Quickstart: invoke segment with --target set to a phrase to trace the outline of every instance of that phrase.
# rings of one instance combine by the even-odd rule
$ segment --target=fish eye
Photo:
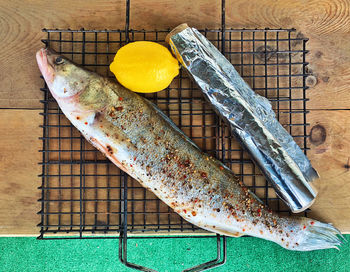
[[[55,63],[57,64],[61,64],[65,61],[64,60],[61,56],[59,56],[55,59]]]

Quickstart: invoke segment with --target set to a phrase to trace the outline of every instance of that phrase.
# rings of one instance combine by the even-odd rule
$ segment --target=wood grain
[[[40,40],[46,36],[41,32],[41,28],[102,29],[123,29],[125,25],[125,1],[85,1],[81,0],[75,1],[43,1],[36,0],[26,3],[22,1],[2,0],[0,4],[0,48],[0,83],[2,87],[0,91],[0,108],[41,108],[39,101],[41,94],[38,88],[41,84],[39,73],[35,60],[35,53],[42,45]],[[219,21],[218,15],[213,17],[218,8],[212,10],[205,7],[216,6],[209,4],[210,0],[195,3],[195,8],[199,8],[196,13],[189,13],[185,16],[178,16],[180,9],[191,10],[191,2],[183,1],[176,13],[171,7],[177,7],[173,1],[147,2],[134,0],[132,4],[132,10],[137,10],[136,14],[132,14],[132,22],[137,22],[138,28],[165,28],[172,27],[182,20],[194,22],[200,13],[206,14],[199,21],[203,26],[206,21],[209,27],[217,26]],[[147,13],[138,13],[137,9]]]
[[[294,27],[302,35],[309,38],[307,47],[310,51],[306,60],[310,62],[309,68],[309,72],[316,76],[317,80],[316,86],[308,91],[308,96],[312,98],[307,105],[309,109],[350,109],[350,92],[347,90],[350,83],[350,51],[345,48],[350,48],[350,2],[346,0],[322,1],[313,0],[311,1],[295,1],[287,0],[271,1],[267,0],[239,1],[227,0],[227,25],[234,27],[252,27],[289,28]]]
[[[37,233],[36,224],[40,223],[37,214],[40,208],[38,202],[40,192],[37,188],[39,184],[38,174],[40,174],[41,169],[38,164],[40,157],[39,151],[41,142],[38,139],[42,130],[38,126],[42,120],[37,110],[0,110],[0,129],[1,133],[0,150],[0,184],[0,235],[11,234],[33,234]]]
[[[46,36],[41,32],[41,28],[102,29],[116,29],[124,27],[125,15],[125,1],[81,1],[50,1],[34,0],[30,2],[4,0],[0,2],[0,62],[0,129],[2,136],[0,143],[0,180],[3,184],[0,188],[0,234],[38,234],[36,224],[40,221],[36,213],[39,209],[37,201],[40,168],[37,164],[41,158],[37,151],[42,143],[37,138],[42,133],[38,126],[42,121],[37,110],[25,110],[42,108],[39,99],[43,98],[39,89],[42,85],[34,58],[35,51],[42,46],[40,39]],[[349,172],[348,163],[350,140],[350,93],[348,89],[350,81],[350,2],[346,0],[299,1],[271,0],[226,0],[226,27],[241,28],[269,27],[274,28],[296,28],[300,35],[310,38],[307,48],[311,51],[306,59],[310,62],[309,71],[316,79],[316,85],[308,90],[309,101],[307,105],[311,112],[307,117],[313,129],[309,155],[322,178],[315,184],[319,189],[319,195],[312,209],[312,215],[322,220],[332,222],[344,232],[350,232],[349,181]],[[172,28],[183,22],[198,28],[220,28],[220,0],[212,1],[131,0],[131,11],[130,24],[133,29],[163,29]],[[10,110],[5,108],[20,108],[24,110]]]
[[[317,78],[317,86],[308,92],[313,99],[308,104],[309,109],[350,109],[350,94],[347,87],[350,82],[350,71],[349,67],[350,59],[350,30],[349,1],[345,0],[325,1],[300,1],[282,0],[277,1],[265,0],[240,1],[226,0],[226,21],[228,27],[242,28],[269,27],[273,28],[288,27],[294,27],[309,39],[308,48],[311,52],[308,57],[310,63],[310,70]],[[39,100],[40,94],[36,86],[40,86],[34,54],[42,45],[39,40],[45,36],[41,32],[41,28],[65,28],[78,29],[82,27],[89,29],[116,29],[124,27],[125,15],[125,1],[48,1],[36,0],[26,4],[21,1],[2,0],[0,4],[0,45],[2,49],[0,53],[0,83],[2,87],[0,94],[0,108],[40,108]],[[220,1],[192,1],[150,0],[132,0],[130,23],[132,28],[139,29],[163,29],[172,28],[183,22],[198,28],[220,28],[220,14],[221,10]],[[332,99],[324,99],[332,95]]]
[[[19,235],[28,234],[35,235],[39,232],[36,225],[40,220],[36,214],[40,208],[37,202],[40,193],[37,187],[41,181],[37,176],[41,170],[37,163],[41,158],[38,150],[42,147],[37,138],[41,133],[41,129],[37,126],[42,122],[38,110],[0,110],[0,129],[4,132],[0,144],[1,151],[0,156],[0,180],[3,185],[0,188],[0,235]],[[350,120],[349,111],[342,111],[314,110],[309,114],[311,137],[309,156],[315,168],[319,171],[321,178],[315,184],[319,191],[317,199],[312,208],[311,216],[324,221],[333,222],[343,233],[350,233],[350,212],[349,197],[350,185],[348,181],[350,177],[350,172],[347,167],[350,155]],[[69,190],[62,190],[62,199],[72,197]],[[87,223],[94,221],[94,214],[87,214],[85,219]],[[60,181],[62,186],[68,186],[72,181],[68,178]],[[98,180],[99,186],[104,186],[107,181],[102,176]],[[86,179],[87,185],[95,186],[96,180],[92,179]],[[93,192],[86,191],[84,198],[94,198]],[[106,210],[105,204],[99,204],[98,211],[102,213]],[[59,181],[51,178],[51,186],[59,186]],[[107,215],[99,215],[98,221],[105,222]],[[98,198],[106,198],[105,192],[101,189]],[[61,222],[69,224],[69,216],[63,217]],[[70,211],[70,205],[61,207],[62,211]],[[118,189],[115,193],[112,189],[112,198],[118,197]],[[118,174],[118,170],[115,166],[110,173]],[[54,212],[58,205],[54,203],[50,210]],[[100,166],[98,172],[103,174],[105,170]],[[135,222],[144,220],[135,216]],[[85,168],[87,174],[94,169]],[[74,206],[72,211],[78,211],[79,207]],[[129,186],[139,186],[136,181]],[[59,219],[52,216],[52,223]],[[113,210],[118,211],[118,207],[112,205]],[[148,210],[157,209],[149,205]],[[162,210],[167,211],[165,206],[161,205]],[[128,209],[140,209],[136,206]],[[150,199],[154,194],[147,194]],[[54,173],[57,169],[50,168]],[[53,194],[50,199],[56,199]],[[324,132],[327,137],[322,137]],[[79,183],[78,179],[73,182]],[[138,189],[135,193],[137,198]],[[86,209],[90,209],[87,205]]]
[[[0,84],[2,87],[0,91],[0,108],[40,108],[41,92],[37,89],[41,84],[39,73],[35,59],[35,52],[42,46],[41,39],[45,37],[41,31],[43,28],[66,28],[79,29],[83,27],[87,29],[96,28],[102,29],[107,28],[123,28],[125,19],[125,8],[124,1],[85,1],[81,0],[77,1],[32,1],[24,3],[23,1],[4,0],[0,2],[0,45],[2,50],[0,52]]]
[[[309,145],[311,148],[309,155],[314,167],[317,169],[321,177],[315,184],[316,188],[318,189],[319,193],[314,204],[311,208],[311,216],[324,221],[333,223],[344,232],[350,233],[350,181],[350,111],[326,111],[314,110],[309,115],[311,136]]]

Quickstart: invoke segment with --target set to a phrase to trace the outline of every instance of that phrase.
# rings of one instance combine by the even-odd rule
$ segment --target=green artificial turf
[[[0,238],[0,271],[46,271],[66,271],[133,271],[120,263],[118,259],[118,240],[110,239],[66,240],[37,240],[33,238]],[[297,271],[328,271],[350,271],[350,243],[345,243],[339,252],[334,249],[309,252],[296,252],[288,251],[270,242],[250,237],[228,238],[228,253],[227,262],[224,266],[214,269],[213,271]],[[213,259],[216,255],[216,238],[182,238],[180,239],[133,239],[128,241],[128,260],[162,271],[180,271],[191,266]],[[350,235],[345,235],[346,239],[350,241]]]

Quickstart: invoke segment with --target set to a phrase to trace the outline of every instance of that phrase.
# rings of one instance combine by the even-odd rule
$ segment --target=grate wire
[[[119,254],[121,261],[127,265],[145,271],[152,271],[126,261],[127,239],[133,239],[128,234],[144,235],[161,238],[157,233],[194,237],[215,236],[185,221],[157,198],[125,173],[120,170],[93,148],[70,123],[63,114],[44,83],[42,101],[43,105],[42,144],[42,162],[40,210],[41,219],[39,239],[67,238],[66,234],[71,238],[115,238],[118,232],[120,240]],[[270,100],[280,122],[287,129],[304,152],[307,153],[307,113],[306,58],[306,46],[308,39],[299,34],[293,29],[234,29],[225,27],[225,1],[222,1],[222,29],[204,29],[199,31],[221,50],[254,91]],[[143,95],[154,103],[186,134],[204,151],[222,161],[231,168],[238,177],[273,210],[283,214],[290,214],[288,207],[279,199],[247,154],[232,137],[227,126],[214,112],[183,69],[167,89],[158,93]],[[129,28],[130,1],[127,0],[126,30],[97,30],[43,29],[46,36],[43,43],[88,69],[110,78],[114,78],[109,69],[109,65],[116,51],[128,42],[142,40],[153,41],[165,45],[164,38],[170,30],[135,30]],[[226,259],[226,237],[217,236],[217,259],[188,270],[196,271],[223,264]],[[219,262],[221,254],[221,243],[223,243],[223,261]],[[303,215],[307,216],[308,209]]]
[[[174,213],[153,195],[99,154],[66,119],[48,90],[46,85],[42,89],[45,98],[41,101],[44,105],[43,117],[42,157],[41,216],[41,235],[48,233],[78,233],[82,239],[87,232],[108,234],[121,228],[122,201],[127,200],[126,212],[130,215],[127,222],[127,232],[172,232],[176,230],[183,232],[204,232],[185,221]],[[307,147],[306,99],[305,70],[307,63],[305,59],[307,38],[299,37],[294,29],[281,29],[275,30],[263,29],[225,29],[226,56],[256,92],[268,98],[271,102],[278,118],[306,153]],[[228,128],[215,114],[185,72],[181,70],[179,75],[165,91],[154,94],[145,94],[146,98],[157,104],[176,124],[206,152],[220,159],[229,166],[245,183],[251,189],[273,209],[281,213],[288,213],[288,209],[276,196],[271,187],[238,144],[231,136]],[[121,30],[90,31],[86,30],[45,30],[47,37],[45,43],[81,65],[106,76],[113,78],[108,68],[112,55],[125,43],[125,31]],[[133,30],[129,30],[130,41],[151,40],[164,44],[164,38],[168,31]],[[205,30],[200,31],[217,46],[221,47],[221,30]],[[122,178],[128,180],[123,186]]]

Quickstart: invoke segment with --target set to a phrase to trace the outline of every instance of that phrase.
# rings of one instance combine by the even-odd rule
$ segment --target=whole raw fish
[[[114,164],[137,180],[146,188],[150,190],[182,217],[188,221],[204,229],[221,234],[231,236],[249,235],[273,241],[287,249],[303,251],[338,247],[342,241],[336,236],[341,233],[333,226],[303,217],[282,217],[266,208],[224,164],[202,152],[175,124],[152,103],[133,92],[106,78],[77,66],[67,59],[48,49],[41,49],[36,56],[39,67],[53,96],[66,116],[88,141],[107,156]]]

